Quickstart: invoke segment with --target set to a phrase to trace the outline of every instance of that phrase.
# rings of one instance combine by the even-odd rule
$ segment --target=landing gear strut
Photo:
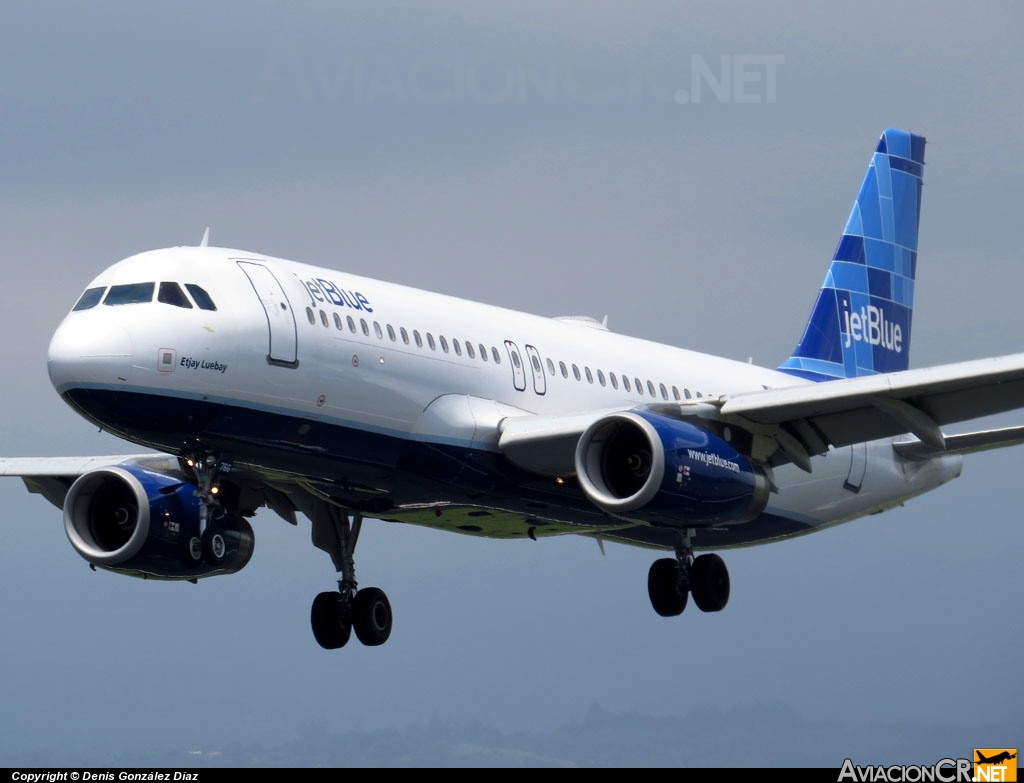
[[[360,642],[367,646],[378,646],[387,641],[391,633],[393,618],[391,607],[386,595],[381,589],[374,587],[358,589],[355,575],[354,552],[361,528],[362,515],[357,512],[350,514],[345,510],[325,502],[318,502],[312,515],[312,536],[314,545],[330,555],[339,575],[337,591],[322,592],[314,599],[311,610],[311,624],[314,636],[322,648],[339,649],[349,641],[353,628]]]
[[[198,532],[187,540],[183,557],[186,563],[192,566],[199,566],[204,560],[211,565],[220,565],[226,556],[228,547],[223,523],[227,513],[217,498],[220,487],[218,482],[221,475],[230,472],[232,466],[212,453],[203,453],[193,456],[183,457],[183,464],[194,473],[198,490],[200,520]]]
[[[694,559],[691,539],[693,532],[691,528],[679,533],[675,547],[676,557],[659,559],[652,564],[648,576],[648,591],[652,606],[660,616],[677,616],[685,610],[690,593],[698,608],[705,612],[716,612],[722,610],[728,602],[730,590],[729,574],[723,559],[715,554],[704,554]]]

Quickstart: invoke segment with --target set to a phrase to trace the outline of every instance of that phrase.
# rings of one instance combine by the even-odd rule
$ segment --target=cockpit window
[[[155,282],[113,285],[103,301],[103,305],[120,305],[138,303],[151,302],[153,298]]]
[[[90,309],[98,305],[106,288],[104,287],[94,287],[86,290],[75,305],[72,311],[77,311]]]
[[[209,295],[202,287],[195,284],[185,284],[185,287],[192,296],[199,308],[214,311],[218,309]]]
[[[160,285],[157,298],[159,302],[168,304],[183,308],[191,309],[193,306],[178,283],[174,282],[161,282]]]

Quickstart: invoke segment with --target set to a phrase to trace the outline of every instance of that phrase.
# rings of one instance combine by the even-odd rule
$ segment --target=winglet
[[[210,229],[208,225],[205,230],[201,241],[198,247],[207,247],[208,245]]]

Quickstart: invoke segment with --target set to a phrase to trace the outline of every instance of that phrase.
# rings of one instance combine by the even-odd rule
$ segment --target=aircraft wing
[[[680,418],[712,420],[742,428],[753,435],[753,457],[776,464],[791,462],[810,471],[810,456],[825,453],[828,449],[912,432],[920,442],[900,447],[920,458],[953,451],[962,453],[1024,442],[1024,428],[946,437],[942,426],[1024,407],[1024,353],[933,367],[762,390],[674,404],[646,405],[649,410]],[[502,421],[499,447],[511,461],[534,472],[557,475],[573,472],[575,440],[604,413],[566,417],[518,417]]]
[[[1024,353],[932,367],[732,395],[715,401],[719,419],[774,438],[783,452],[795,463],[807,468],[807,455],[823,453],[829,446],[838,447],[910,432],[938,452],[947,450],[942,426],[1024,407]]]
[[[0,476],[21,477],[29,492],[40,494],[59,508],[63,508],[64,498],[69,488],[80,475],[94,469],[133,462],[158,471],[177,468],[177,458],[167,454],[147,453],[145,454],[68,457],[40,457],[0,458]]]

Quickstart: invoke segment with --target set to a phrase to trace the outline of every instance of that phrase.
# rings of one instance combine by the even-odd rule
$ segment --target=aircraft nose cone
[[[83,384],[122,382],[126,381],[132,357],[132,341],[126,329],[113,325],[105,325],[101,328],[81,318],[71,317],[62,322],[52,337],[48,352],[48,370],[51,381],[58,393]]]

